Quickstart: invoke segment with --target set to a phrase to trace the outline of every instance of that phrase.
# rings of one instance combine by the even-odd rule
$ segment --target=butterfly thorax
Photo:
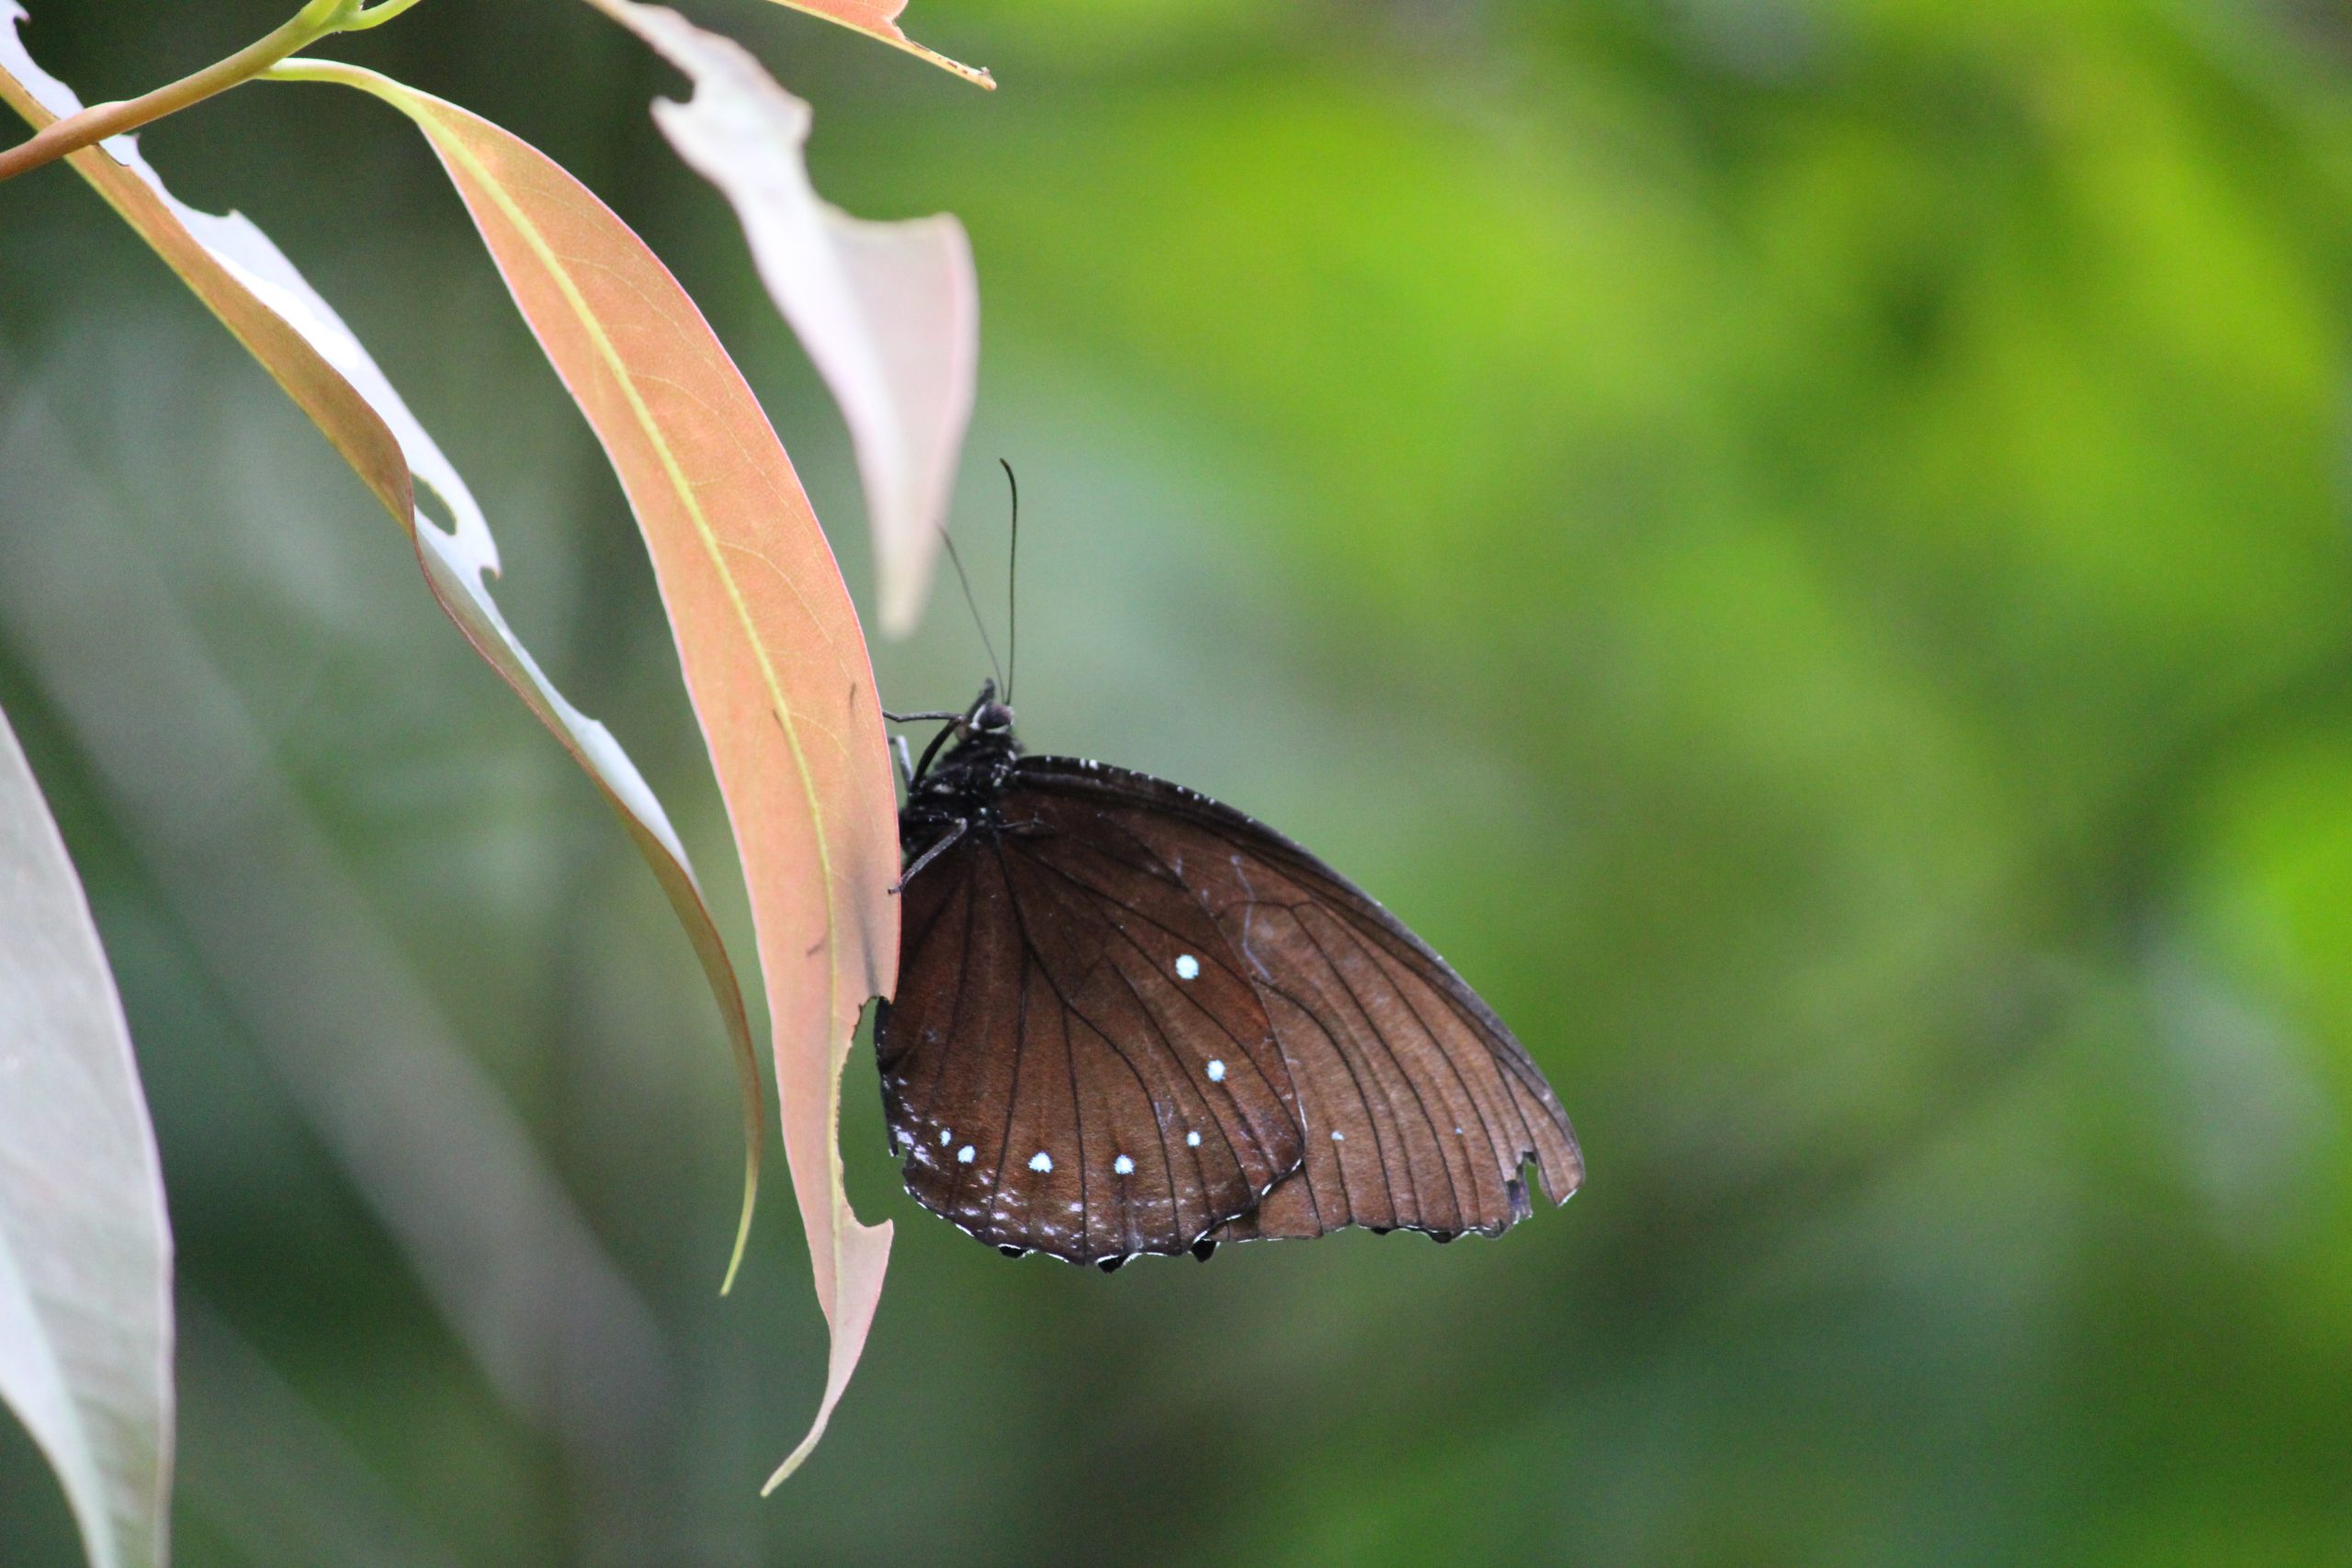
[[[997,699],[993,682],[984,682],[978,696],[965,716],[941,733],[940,741],[953,740],[935,759],[929,753],[914,776],[901,818],[901,839],[912,852],[944,828],[960,823],[967,833],[1001,830],[999,801],[1015,770],[1022,750],[1012,729],[1012,709]]]

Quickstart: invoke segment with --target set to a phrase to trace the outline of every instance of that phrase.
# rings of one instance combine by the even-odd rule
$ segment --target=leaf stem
[[[380,0],[377,3],[357,10],[340,30],[349,31],[365,30],[391,20],[417,3],[417,0]]]
[[[250,79],[308,45],[333,33],[373,27],[396,17],[417,0],[382,0],[369,7],[360,0],[309,0],[291,19],[261,39],[209,67],[131,100],[96,105],[44,127],[26,141],[0,152],[0,182],[112,137],[141,127]]]

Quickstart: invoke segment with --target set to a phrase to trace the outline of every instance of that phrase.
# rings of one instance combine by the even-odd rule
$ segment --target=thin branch
[[[261,39],[216,63],[134,99],[94,106],[44,127],[26,141],[0,152],[0,182],[181,110],[254,77],[317,39],[339,31],[379,25],[415,4],[415,0],[387,0],[364,10],[359,0],[310,0],[294,17]]]

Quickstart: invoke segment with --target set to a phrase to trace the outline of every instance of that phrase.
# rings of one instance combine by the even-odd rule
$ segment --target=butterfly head
[[[1015,719],[1011,706],[998,698],[995,682],[985,682],[965,721],[965,728],[973,734],[987,736],[1010,736]]]

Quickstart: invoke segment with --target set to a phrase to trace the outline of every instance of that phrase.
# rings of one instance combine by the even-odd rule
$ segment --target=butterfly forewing
[[[1084,803],[1046,798],[1005,809],[1002,828],[966,837],[907,885],[899,997],[877,1033],[888,1120],[911,1192],[927,1206],[997,1246],[1093,1262],[1184,1250],[1215,1227],[1250,1210],[1301,1161],[1301,1139],[1265,1002],[1212,915],[1164,865],[1123,837],[1094,832]]]
[[[1304,850],[1232,809],[1147,775],[1059,759],[1023,758],[1002,799],[1008,818],[1054,819],[1067,835],[1133,862],[1157,862],[1205,910],[1262,998],[1283,1062],[1270,1077],[1304,1138],[1303,1168],[1217,1232],[1218,1239],[1318,1235],[1345,1225],[1425,1230],[1440,1235],[1499,1232],[1531,1212],[1523,1168],[1533,1163],[1553,1200],[1564,1201],[1581,1180],[1582,1161],[1565,1112],[1522,1047],[1445,963],[1370,897]]]

